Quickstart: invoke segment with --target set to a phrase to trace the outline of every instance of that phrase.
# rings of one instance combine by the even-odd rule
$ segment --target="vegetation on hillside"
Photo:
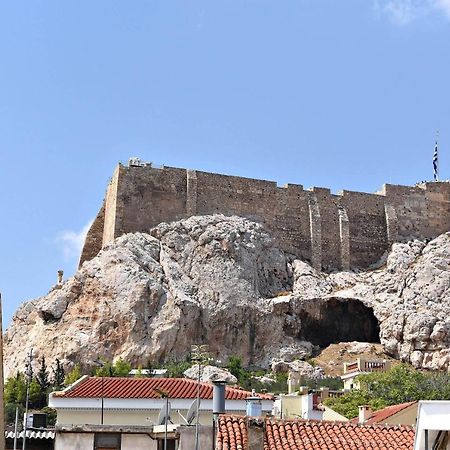
[[[45,407],[48,414],[48,424],[53,426],[56,417],[53,410],[47,406],[49,393],[56,390],[60,390],[63,386],[61,381],[64,380],[64,370],[58,358],[51,369],[52,375],[49,371],[44,357],[39,360],[39,368],[36,374],[32,373],[29,385],[29,410],[43,410]],[[19,412],[19,417],[22,417],[25,410],[27,386],[27,378],[25,374],[17,372],[15,376],[8,378],[4,387],[5,417],[5,421],[8,425],[14,423],[17,408]]]
[[[373,410],[381,409],[387,406],[417,400],[450,400],[450,374],[442,372],[423,372],[401,363],[386,372],[377,372],[358,376],[361,386],[361,390],[353,390],[338,398],[330,398],[326,400],[325,404],[346,417],[351,418],[358,416],[358,406],[365,405],[371,406]]]

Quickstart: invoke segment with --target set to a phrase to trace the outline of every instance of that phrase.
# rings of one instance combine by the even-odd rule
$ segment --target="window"
[[[94,450],[121,450],[121,437],[120,433],[95,433],[94,444]]]
[[[167,442],[167,450],[176,450],[177,448],[177,441],[174,439],[168,439]],[[158,450],[164,450],[164,439],[158,439]]]

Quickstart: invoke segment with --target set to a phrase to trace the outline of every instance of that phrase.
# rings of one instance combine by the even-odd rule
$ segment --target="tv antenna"
[[[179,410],[177,411],[185,423],[187,425],[191,425],[193,421],[196,417],[197,416],[200,403],[200,399],[195,399],[191,404],[187,413],[186,417],[185,417],[181,414]]]

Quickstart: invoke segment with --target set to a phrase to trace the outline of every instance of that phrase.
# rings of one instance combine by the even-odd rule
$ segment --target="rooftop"
[[[387,419],[400,412],[417,403],[417,401],[411,401],[413,402],[408,402],[400,404],[388,406],[388,407],[381,409],[377,411],[374,411],[370,418],[365,421],[364,424],[379,424],[384,423]],[[358,417],[355,418],[350,421],[356,423],[360,420]]]
[[[364,449],[379,450],[412,450],[414,442],[414,431],[412,427],[400,426],[360,425],[348,422],[305,421],[301,420],[280,420],[266,419],[265,424],[264,450],[315,450],[319,449],[328,450],[360,450]],[[245,417],[231,416],[224,416],[219,418],[217,450],[238,450],[246,448],[248,440],[247,422]]]
[[[188,399],[194,399],[197,395],[197,381],[184,378],[132,378],[110,377],[89,377],[85,376],[64,391],[56,392],[53,395],[59,398],[129,398],[142,399],[160,398],[163,391],[169,398]],[[252,396],[252,393],[237,387],[226,386],[226,400],[244,400],[248,397]],[[213,384],[209,383],[200,383],[200,399],[213,399]],[[274,396],[266,394],[258,394],[258,396],[265,400],[272,400]]]

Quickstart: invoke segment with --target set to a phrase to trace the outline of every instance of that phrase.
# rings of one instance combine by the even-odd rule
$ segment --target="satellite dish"
[[[157,425],[163,425],[170,421],[171,404],[168,401],[163,404],[158,417]]]
[[[191,424],[197,415],[200,405],[200,399],[195,399],[190,406],[185,420],[186,420],[187,424]]]

